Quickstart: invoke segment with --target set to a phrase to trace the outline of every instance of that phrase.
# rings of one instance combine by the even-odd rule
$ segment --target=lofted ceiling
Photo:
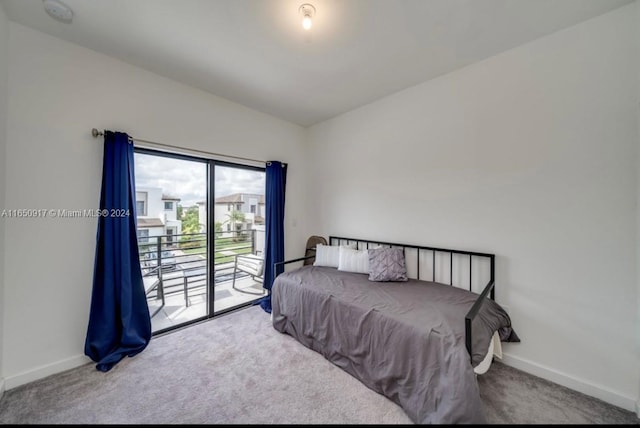
[[[73,23],[68,24],[54,20],[45,13],[42,0],[0,0],[10,20],[125,61],[129,63],[302,126],[312,125],[398,91],[460,68],[627,4],[634,0],[61,0],[74,11]],[[311,30],[304,31],[297,8],[303,3],[312,3],[317,11]]]

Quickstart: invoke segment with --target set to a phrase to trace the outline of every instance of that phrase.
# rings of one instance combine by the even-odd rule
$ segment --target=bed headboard
[[[355,244],[358,250],[382,247],[391,247],[402,248],[404,252],[408,278],[444,283],[484,295],[490,294],[490,299],[495,300],[495,255],[493,254],[462,250],[450,249],[367,240],[356,238],[329,236],[329,245]]]

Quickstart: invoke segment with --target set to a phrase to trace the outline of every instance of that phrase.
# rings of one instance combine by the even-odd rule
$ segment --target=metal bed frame
[[[474,257],[488,259],[490,267],[490,278],[472,307],[465,316],[465,345],[471,359],[472,357],[472,322],[488,295],[493,300],[495,300],[495,255],[493,254],[462,250],[450,249],[415,245],[411,244],[402,244],[343,237],[329,236],[329,245],[341,245],[345,243],[349,244],[355,242],[357,249],[369,249],[370,245],[375,245],[379,247],[389,247],[402,248],[406,258],[406,249],[415,250],[416,254],[416,262],[417,274],[413,277],[409,278],[421,280],[420,275],[421,252],[432,252],[432,276],[431,281],[436,283],[436,272],[437,268],[436,259],[436,254],[449,254],[449,285],[454,286],[453,281],[453,254],[469,257],[469,291],[472,292],[473,279],[472,276],[473,272],[472,265]],[[284,265],[308,259],[315,256],[311,256],[303,257],[274,263],[274,271],[277,275],[284,270]]]

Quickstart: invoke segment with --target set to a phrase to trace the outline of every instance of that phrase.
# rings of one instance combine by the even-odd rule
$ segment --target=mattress
[[[511,335],[511,322],[505,311],[494,301],[487,299],[472,322],[473,354],[470,358],[465,346],[464,317],[475,302],[479,295],[462,289],[434,282],[411,280],[404,282],[385,283],[369,281],[367,275],[340,271],[334,268],[313,266],[306,266],[278,275],[272,287],[272,321],[275,329],[292,336],[304,345],[320,353],[330,361],[358,379],[370,388],[386,396],[401,406],[415,423],[485,423],[486,419],[478,388],[474,367],[482,372],[494,335],[502,329],[499,337]]]

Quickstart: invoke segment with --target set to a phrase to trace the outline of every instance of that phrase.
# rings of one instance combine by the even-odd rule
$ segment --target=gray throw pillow
[[[404,253],[403,248],[378,248],[368,250],[369,260],[369,280],[382,282],[385,281],[408,281],[406,269]]]

